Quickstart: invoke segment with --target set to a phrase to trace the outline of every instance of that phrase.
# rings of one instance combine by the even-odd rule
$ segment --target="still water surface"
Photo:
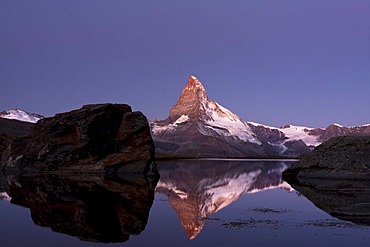
[[[161,177],[158,183],[140,178],[104,178],[93,176],[76,177],[70,178],[51,176],[35,177],[20,177],[1,176],[0,227],[0,246],[299,246],[370,246],[370,227],[336,219],[317,207],[303,195],[281,179],[281,172],[290,165],[291,161],[182,160],[184,161],[159,162],[158,167]]]

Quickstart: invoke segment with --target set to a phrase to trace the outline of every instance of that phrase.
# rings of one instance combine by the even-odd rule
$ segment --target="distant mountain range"
[[[344,135],[370,135],[370,125],[348,127],[344,127],[337,124],[333,124],[324,129],[320,128],[312,128],[289,125],[279,128],[264,125],[252,122],[243,121],[239,116],[214,101],[210,100],[201,82],[195,76],[190,76],[187,84],[183,90],[178,102],[172,107],[168,118],[164,120],[158,120],[151,122],[152,136],[155,142],[157,153],[170,154],[181,156],[206,157],[236,157],[276,155],[291,156],[296,156],[308,152],[318,145],[332,137]]]
[[[2,118],[19,120],[20,121],[35,123],[42,118],[44,118],[43,116],[35,113],[29,113],[24,111],[20,109],[11,109],[13,110],[8,110],[1,112],[0,113],[0,117]]]
[[[274,156],[285,156],[294,157],[310,151],[316,146],[333,137],[347,135],[354,135],[359,136],[370,135],[370,125],[346,127],[334,123],[325,128],[311,128],[291,125],[287,125],[279,128],[242,120],[239,116],[214,101],[210,100],[202,83],[194,76],[190,76],[187,84],[183,90],[178,101],[170,110],[168,118],[164,120],[157,120],[150,122],[151,131],[155,143],[157,156],[207,157],[251,157]],[[38,114],[29,113],[19,109],[0,112],[0,117],[34,123],[44,117]]]

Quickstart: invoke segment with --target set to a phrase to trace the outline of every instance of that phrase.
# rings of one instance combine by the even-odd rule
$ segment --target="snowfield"
[[[8,110],[0,113],[0,117],[3,118],[9,119],[13,119],[21,121],[35,123],[42,118],[41,116],[39,117],[34,114],[28,113],[22,110],[18,109],[14,109],[12,110]]]

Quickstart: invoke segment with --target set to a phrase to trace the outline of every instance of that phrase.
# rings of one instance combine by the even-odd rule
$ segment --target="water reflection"
[[[335,217],[341,220],[349,221],[361,225],[370,225],[370,180],[352,180],[330,179],[323,179],[301,178],[299,180],[289,181],[294,189],[298,191],[313,203],[317,207]]]
[[[281,179],[281,174],[288,166],[289,162],[269,162],[257,161],[253,162],[209,160],[190,161],[183,161],[169,162],[158,164],[158,169],[161,176],[156,188],[156,193],[164,193],[168,198],[171,207],[175,209],[189,239],[195,238],[203,228],[205,222],[204,219],[238,199],[242,195],[246,193],[252,193],[267,189],[280,187],[287,190],[291,190],[291,186]]]
[[[105,242],[123,242],[128,240],[130,235],[138,235],[143,231],[147,223],[150,209],[153,203],[156,181],[149,181],[143,177],[119,178],[106,178],[100,175],[66,176],[46,175],[28,176],[14,175],[6,176],[0,175],[1,189],[1,199],[9,200],[13,203],[30,209],[32,219],[36,225],[50,228],[54,231],[77,237],[84,241]]]

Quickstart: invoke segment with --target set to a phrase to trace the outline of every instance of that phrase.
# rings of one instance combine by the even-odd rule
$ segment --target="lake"
[[[318,198],[308,194],[313,203],[305,197],[306,190],[298,191],[281,179],[281,174],[293,161],[231,160],[183,160],[158,162],[158,169],[161,176],[158,182],[139,177],[104,177],[97,175],[70,176],[66,177],[47,174],[36,176],[0,176],[0,246],[298,246],[370,246],[370,229],[368,220],[342,220],[332,216],[326,212],[333,208],[331,196],[325,194]],[[354,196],[346,194],[347,199]]]

